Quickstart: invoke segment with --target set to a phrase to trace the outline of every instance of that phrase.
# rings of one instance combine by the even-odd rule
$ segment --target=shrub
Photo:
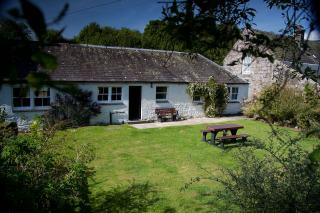
[[[315,135],[319,137],[320,137],[320,106],[316,107],[318,108],[309,108],[301,112],[297,117],[298,122],[298,126],[303,129],[306,133]],[[317,130],[319,131],[314,131]]]
[[[9,138],[14,137],[17,135],[18,135],[18,127],[16,122],[0,122],[0,150],[2,146],[3,148],[3,141],[5,138]]]
[[[72,144],[73,149],[62,142],[56,138],[46,138],[46,134],[40,131],[30,133],[2,139],[0,150],[0,186],[1,190],[0,199],[0,209],[4,212],[87,212],[90,208],[89,200],[88,179],[92,174],[91,170],[87,167],[87,163],[93,158],[89,147]]]
[[[270,122],[276,122],[281,125],[292,126],[296,126],[298,122],[298,115],[306,109],[303,92],[299,90],[291,87],[280,88],[275,85],[273,85],[263,90],[259,97],[245,104],[243,110],[245,115],[252,117],[264,118]]]
[[[262,108],[261,107],[258,102],[257,97],[254,97],[252,100],[248,101],[245,102],[242,108],[243,114],[250,118],[254,118],[254,117],[258,116],[258,110]]]
[[[4,108],[0,108],[0,123],[4,122],[6,117],[6,112]]]
[[[319,198],[320,194],[320,164],[309,159],[310,155],[299,146],[290,142],[279,146],[262,147],[266,154],[262,157],[258,157],[254,149],[241,150],[236,157],[239,163],[237,168],[223,170],[225,176],[217,180],[224,185],[225,190],[221,192],[220,197],[229,205],[224,208],[230,208],[232,205],[239,209],[240,212],[318,212],[320,208]]]
[[[72,94],[62,94],[64,95],[57,94],[56,98],[56,102],[51,105],[51,109],[44,115],[44,119],[46,120],[46,124],[52,126],[56,127],[58,129],[63,129],[69,127],[77,127],[81,126],[88,125],[92,116],[95,116],[100,113],[100,109],[99,105],[91,100],[91,92],[79,90],[81,89],[76,89],[78,90],[72,92]]]
[[[214,79],[210,77],[208,82],[206,83],[193,83],[189,84],[187,88],[187,92],[191,97],[198,96],[202,97],[204,100],[204,111],[207,117],[214,117],[218,115],[222,115],[222,114],[225,109],[227,105],[228,99],[228,91],[225,85],[221,84],[217,84]]]

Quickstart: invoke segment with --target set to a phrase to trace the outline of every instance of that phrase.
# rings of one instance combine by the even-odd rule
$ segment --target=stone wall
[[[242,74],[242,54],[241,50],[244,46],[244,42],[238,41],[234,46],[233,50],[230,51],[224,60],[224,67],[233,74],[245,80],[249,83],[248,97],[250,98],[258,94],[264,87],[269,85],[272,83],[273,75],[273,64],[269,62],[267,58],[252,58],[252,62],[250,68],[252,74]],[[235,65],[231,66],[228,64],[235,62]]]
[[[232,50],[228,53],[224,60],[224,66],[227,70],[241,78],[245,80],[249,83],[249,92],[248,97],[250,99],[258,95],[266,86],[270,86],[274,82],[284,83],[284,79],[288,79],[287,86],[297,87],[302,89],[306,83],[311,83],[307,79],[302,80],[301,75],[296,75],[294,78],[294,70],[289,69],[287,65],[276,59],[273,64],[266,58],[256,57],[252,57],[252,62],[250,67],[251,73],[249,74],[242,74],[242,54],[241,49],[245,47],[245,43],[242,41],[237,41]]]

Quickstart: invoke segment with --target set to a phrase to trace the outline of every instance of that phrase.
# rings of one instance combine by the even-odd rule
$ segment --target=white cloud
[[[319,31],[315,30],[313,31],[312,31],[309,37],[309,40],[320,40],[320,35]],[[304,37],[306,40],[309,32],[306,32],[304,36]]]

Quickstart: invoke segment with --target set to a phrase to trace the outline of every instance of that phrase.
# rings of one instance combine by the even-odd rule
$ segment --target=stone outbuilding
[[[268,58],[254,57],[252,55],[248,54],[243,57],[243,52],[241,51],[250,45],[246,40],[244,34],[244,39],[236,42],[225,58],[223,63],[225,68],[234,75],[235,75],[243,79],[249,83],[248,97],[250,99],[258,95],[265,87],[270,85],[274,82],[286,78],[288,79],[288,85],[296,87],[302,87],[309,82],[314,83],[314,80],[306,79],[302,79],[302,73],[299,73],[289,68],[294,54],[293,49],[295,49],[291,47],[281,52],[273,52],[275,60],[272,63]],[[320,41],[308,41],[309,48],[301,56],[300,63],[301,61],[300,69],[304,71],[307,67],[313,71],[316,76],[320,76]],[[299,43],[303,42],[303,34],[297,34],[296,45],[299,46]],[[272,54],[272,52],[264,47],[261,47],[261,50]],[[270,36],[270,33],[264,32],[259,32],[269,36]]]

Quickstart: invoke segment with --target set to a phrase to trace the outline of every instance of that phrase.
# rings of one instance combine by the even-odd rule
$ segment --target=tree
[[[3,61],[0,78],[0,87],[4,79],[14,81],[26,80],[31,86],[38,88],[44,84],[50,82],[50,78],[47,71],[54,70],[57,66],[56,58],[43,50],[44,45],[46,45],[45,37],[48,35],[47,30],[47,23],[45,22],[45,18],[41,10],[34,4],[27,0],[20,0],[20,8],[13,8],[8,11],[9,16],[8,20],[4,19],[1,20],[0,30],[4,36],[2,38],[0,42],[1,48],[0,54]],[[51,23],[52,24],[58,23],[62,18],[68,9],[68,4],[66,4],[59,14]],[[29,31],[33,33],[36,41],[31,40]],[[40,64],[43,72],[36,72],[37,68]],[[27,25],[21,25],[16,23],[16,21],[26,23]],[[24,27],[28,26],[28,30]],[[5,31],[9,29],[9,33]]]
[[[101,26],[96,23],[90,23],[90,24],[86,26],[80,31],[79,35],[75,37],[75,41],[78,43],[93,44],[102,44],[101,35],[102,31],[100,27]]]
[[[54,29],[49,29],[48,28],[47,33],[44,39],[45,43],[51,44],[58,43],[63,43],[70,42],[62,36],[62,32],[64,31],[52,30]]]
[[[75,38],[75,41],[78,43],[92,44],[99,45],[112,46],[135,47],[141,47],[142,43],[142,36],[140,32],[128,29],[129,28],[123,28],[119,30],[114,28],[108,27],[102,27],[99,25],[95,23],[90,23],[89,25],[85,26]]]
[[[248,25],[252,18],[255,14],[255,10],[252,8],[247,8],[246,3],[250,0],[205,1],[194,1],[190,0],[179,2],[174,0],[170,6],[163,9],[163,13],[164,17],[163,20],[166,24],[166,31],[179,40],[184,41],[186,48],[194,52],[206,52],[210,49],[224,49],[230,47],[230,42],[241,37],[236,25],[244,24]]]
[[[180,41],[176,39],[172,36],[166,31],[166,23],[160,20],[154,20],[149,22],[146,26],[144,30],[142,42],[144,48],[156,49],[167,50],[183,51],[185,48],[183,42]]]

